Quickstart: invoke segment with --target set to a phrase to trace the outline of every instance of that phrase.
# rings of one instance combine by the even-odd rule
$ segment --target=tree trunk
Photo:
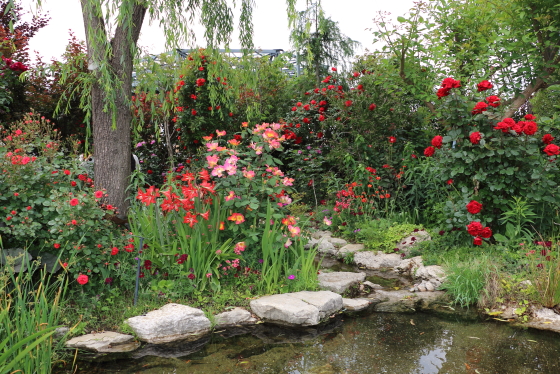
[[[114,36],[109,43],[105,30],[103,18],[94,11],[91,0],[81,0],[88,51],[88,57],[92,74],[96,75],[98,79],[92,88],[91,101],[94,153],[94,181],[96,189],[105,189],[108,195],[103,202],[118,208],[118,217],[124,218],[127,214],[129,204],[126,191],[130,181],[131,161],[131,130],[132,114],[130,104],[132,85],[133,55],[146,11],[146,7],[139,5],[135,5],[131,16],[132,20],[128,24],[124,21],[116,27]],[[113,81],[109,82],[102,81],[101,75],[98,69],[103,62],[110,68]],[[107,108],[108,95],[104,88],[108,84],[112,84],[116,91],[112,105]],[[105,37],[105,42],[99,39],[100,31]],[[111,55],[106,52],[110,49]]]
[[[511,118],[515,113],[532,95],[545,86],[545,82],[542,78],[537,78],[534,84],[529,84],[522,93],[513,100],[504,114],[502,118]]]

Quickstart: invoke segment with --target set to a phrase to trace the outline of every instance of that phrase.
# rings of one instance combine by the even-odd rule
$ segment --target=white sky
[[[372,39],[372,33],[366,28],[375,28],[372,19],[376,16],[378,11],[390,12],[393,20],[398,16],[404,15],[413,5],[413,0],[376,1],[372,0],[322,0],[322,5],[326,16],[339,23],[340,30],[349,37],[362,43],[362,47],[357,54],[362,54],[366,49],[373,50]],[[45,61],[60,57],[64,51],[68,40],[69,30],[73,31],[80,40],[85,39],[80,0],[43,0],[43,11],[48,11],[51,19],[47,26],[39,31],[31,40],[30,45],[31,57],[35,56],[34,51],[38,51]],[[290,49],[288,24],[286,12],[285,0],[255,0],[256,8],[253,15],[254,31],[254,47],[265,49]],[[163,32],[155,25],[149,25],[145,22],[140,36],[139,45],[146,48],[150,53],[157,54],[165,51]],[[36,12],[35,4],[37,0],[20,0],[24,11]],[[298,0],[297,11],[305,9],[305,1]],[[230,48],[240,48],[235,36]],[[204,39],[201,33],[197,38],[200,44]]]

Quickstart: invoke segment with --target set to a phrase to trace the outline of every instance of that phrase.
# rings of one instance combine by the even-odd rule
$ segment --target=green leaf
[[[398,22],[403,23],[407,21],[404,17],[400,16],[398,16],[397,19]]]

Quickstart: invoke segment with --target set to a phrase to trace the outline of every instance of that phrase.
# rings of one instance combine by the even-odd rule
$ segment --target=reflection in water
[[[198,351],[194,353],[192,347],[169,348],[167,358],[154,356],[156,350],[135,353],[136,358],[93,364],[82,363],[80,373],[137,373],[148,374],[189,373],[212,374],[231,373],[350,374],[375,374],[379,373],[400,374],[477,374],[491,374],[560,373],[560,340],[558,335],[553,333],[521,330],[493,323],[479,323],[443,320],[433,316],[420,314],[408,315],[386,314],[374,314],[366,317],[346,320],[343,324],[336,322],[324,330],[306,329],[302,332],[278,329],[264,330],[261,324],[247,334],[227,338],[216,335]],[[187,355],[175,357],[183,352]]]

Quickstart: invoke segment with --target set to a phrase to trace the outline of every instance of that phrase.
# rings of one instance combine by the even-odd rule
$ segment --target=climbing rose
[[[516,123],[515,122],[512,118],[505,118],[503,121],[498,123],[497,126],[493,127],[495,128],[493,129],[500,130],[504,133],[510,132],[508,131],[515,126]]]
[[[497,96],[490,96],[486,98],[486,100],[490,106],[494,107],[498,107],[500,104],[500,98]]]
[[[478,246],[481,245],[482,245],[482,239],[478,236],[476,236],[473,241],[473,244]]]
[[[82,274],[77,277],[77,281],[80,285],[84,285],[88,283],[89,279],[87,275]]]
[[[467,229],[468,233],[472,236],[476,236],[480,235],[483,231],[483,227],[481,223],[477,221],[474,221],[467,225]]]
[[[435,152],[435,148],[431,146],[427,147],[424,151],[424,155],[427,157],[432,157]]]
[[[479,132],[474,132],[470,134],[470,140],[472,144],[479,144],[479,143],[481,139],[481,133]]]
[[[557,155],[560,153],[560,149],[557,145],[553,144],[550,144],[546,146],[543,151],[549,156]]]
[[[488,109],[488,104],[487,104],[483,102],[478,102],[475,106],[472,111],[472,115],[480,114]]]
[[[550,144],[554,139],[554,137],[550,134],[545,134],[542,138],[542,142],[546,144]]]
[[[443,137],[439,135],[438,135],[434,137],[431,142],[432,146],[439,149],[442,145]]]
[[[485,80],[483,80],[483,81],[477,84],[478,93],[479,92],[480,92],[493,88],[493,86],[489,81]]]
[[[480,235],[481,237],[489,239],[492,235],[492,230],[488,227],[484,227]]]
[[[534,120],[537,118],[532,114],[528,114],[524,116],[524,119],[531,121],[529,120]]]
[[[203,78],[198,78],[196,81],[196,85],[199,87],[203,86],[205,84],[206,80]]]
[[[523,127],[523,133],[525,133],[527,135],[532,135],[536,133],[538,129],[537,125],[535,122],[531,121],[526,121]]]
[[[471,200],[466,206],[467,209],[469,213],[474,214],[476,214],[480,212],[483,206],[482,204],[474,200]]]

